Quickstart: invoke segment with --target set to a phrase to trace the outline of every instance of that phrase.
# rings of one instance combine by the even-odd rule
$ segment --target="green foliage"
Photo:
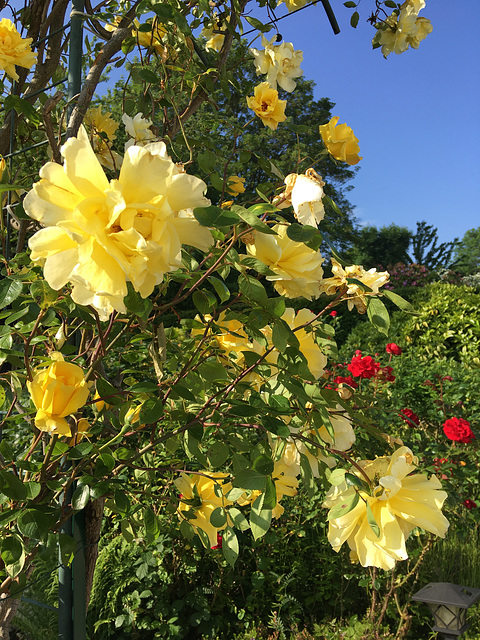
[[[362,265],[365,269],[376,268],[387,269],[390,273],[390,266],[397,263],[405,263],[408,259],[408,249],[413,235],[411,231],[405,227],[394,224],[388,226],[384,226],[379,229],[373,226],[365,226],[356,231],[352,249],[348,253],[348,258],[351,263]]]
[[[450,266],[452,255],[459,239],[457,238],[450,242],[439,243],[437,228],[432,225],[427,224],[425,221],[417,222],[417,228],[415,233],[412,237],[412,248],[411,250],[413,258],[412,262],[426,267],[430,269],[436,269]]]
[[[469,230],[465,233],[463,238],[460,240],[455,248],[453,264],[455,270],[465,275],[471,275],[480,272],[480,226]]]
[[[392,314],[390,331],[388,335],[388,341],[397,342],[402,348],[407,347],[413,349],[416,356],[422,360],[435,358],[440,360],[447,358],[476,367],[480,365],[479,355],[480,341],[480,313],[479,309],[480,295],[475,289],[464,285],[460,286],[437,282],[416,290],[412,298],[413,305],[419,315],[405,317],[403,312],[397,311]],[[350,334],[341,349],[341,354],[345,359],[358,348],[369,353],[382,352],[385,340],[370,329],[366,323],[360,322]]]

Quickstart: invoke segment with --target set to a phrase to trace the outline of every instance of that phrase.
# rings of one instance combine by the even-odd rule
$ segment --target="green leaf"
[[[233,567],[237,558],[239,554],[239,549],[238,540],[234,531],[231,527],[226,527],[226,529],[222,531],[222,551],[224,556],[227,563]]]
[[[272,509],[263,509],[263,495],[257,498],[252,505],[250,516],[250,525],[254,539],[257,540],[265,535],[268,530],[269,529],[272,517]]]
[[[64,566],[69,566],[73,559],[76,550],[77,544],[75,540],[70,536],[61,532],[59,535],[59,541],[60,555],[61,561]]]
[[[160,527],[158,519],[152,509],[148,508],[144,511],[143,521],[146,533],[146,538],[147,544],[151,544],[155,540],[157,539],[160,533]]]
[[[356,10],[352,15],[350,19],[350,23],[353,28],[356,28],[358,24],[359,20],[359,14]]]
[[[232,226],[238,223],[240,219],[239,219],[238,215],[230,211],[222,209],[213,205],[209,207],[199,208],[194,208],[194,215],[197,220],[202,226],[218,228]]]
[[[264,454],[262,454],[255,458],[252,466],[253,470],[265,476],[271,475],[274,469],[274,464],[272,458]]]
[[[17,521],[17,525],[19,530],[25,537],[38,540],[44,539],[49,532],[50,528],[55,522],[56,518],[41,511],[36,509],[33,509],[22,512]]]
[[[125,514],[129,513],[130,507],[130,502],[128,497],[125,492],[118,489],[114,491],[113,499],[112,500],[114,507],[116,513]]]
[[[348,8],[354,8],[356,7],[356,3],[351,0],[346,1],[348,2],[344,2],[344,6]]]
[[[309,242],[313,240],[315,236],[320,235],[319,230],[309,225],[302,225],[295,223],[292,224],[287,227],[287,236],[293,241],[301,243],[305,243]]]
[[[185,451],[189,459],[195,459],[203,466],[207,468],[208,466],[208,462],[206,457],[200,449],[199,446],[199,441],[187,430],[184,435],[184,445]]]
[[[124,303],[128,311],[141,318],[146,321],[152,309],[152,302],[148,298],[144,299],[139,293],[135,291],[131,283],[127,282],[128,292],[124,299]]]
[[[155,399],[151,398],[153,399],[149,399],[142,404],[139,415],[139,420],[140,424],[152,424],[157,422],[162,416],[164,412],[164,405],[162,399]]]
[[[1,546],[1,557],[5,565],[6,570],[10,577],[16,577],[21,571],[24,565],[25,559],[25,552],[23,544],[20,538],[14,535],[3,538]]]
[[[210,276],[208,279],[213,286],[219,298],[221,303],[223,303],[229,300],[231,294],[228,288],[223,281],[218,278],[214,276]]]
[[[24,485],[26,489],[27,493],[26,498],[28,500],[32,500],[36,498],[39,494],[41,489],[41,484],[37,482],[25,482]]]
[[[262,424],[268,432],[273,433],[278,436],[286,438],[290,436],[290,430],[288,426],[285,422],[278,418],[269,415],[265,415],[262,419]]]
[[[402,310],[415,315],[421,315],[413,308],[412,304],[399,295],[387,289],[382,290],[384,296],[390,299],[396,306]]]
[[[88,442],[83,442],[71,448],[68,454],[68,459],[81,459],[88,455],[93,449],[93,445]]]
[[[275,273],[266,265],[258,259],[251,256],[242,255],[240,261],[241,265],[254,270],[263,275],[275,275]]]
[[[79,511],[84,509],[90,498],[90,489],[88,485],[83,484],[76,487],[72,497],[72,507],[75,511]]]
[[[219,361],[210,360],[203,363],[198,367],[197,372],[202,378],[208,382],[220,381],[224,381],[229,379],[228,373],[225,367]]]
[[[241,219],[245,222],[251,227],[261,233],[273,235],[276,235],[276,232],[268,226],[265,222],[261,221],[255,213],[240,206],[235,205],[232,207],[232,211],[238,214]]]
[[[30,294],[41,309],[45,309],[52,305],[56,302],[58,298],[58,292],[51,288],[45,280],[38,280],[33,282],[30,286]]]
[[[335,506],[330,509],[328,513],[327,520],[330,521],[334,520],[344,515],[354,509],[357,504],[359,500],[359,494],[355,491],[345,500],[336,504]]]
[[[264,307],[268,304],[268,297],[264,287],[259,281],[247,274],[240,274],[238,281],[240,292],[248,299],[259,304]]]
[[[212,512],[210,516],[210,521],[211,525],[217,528],[221,528],[226,524],[227,520],[227,516],[224,507],[216,507]]]
[[[11,472],[1,468],[0,473],[0,493],[2,493],[12,500],[24,500],[27,496],[27,488],[20,479]]]
[[[258,490],[263,492],[265,488],[266,484],[266,476],[263,474],[258,472],[251,469],[245,469],[240,471],[236,474],[233,482],[234,486],[249,490]]]
[[[367,314],[370,321],[379,331],[387,336],[390,325],[390,320],[388,312],[384,304],[379,298],[373,297],[369,297],[367,300]]]
[[[174,19],[175,22],[181,32],[185,35],[191,35],[191,30],[189,25],[185,17],[177,10],[176,10],[173,15]]]
[[[222,466],[228,459],[230,456],[230,449],[224,443],[220,441],[216,441],[210,448],[207,455],[211,465],[214,468]]]
[[[265,33],[269,31],[273,28],[273,25],[269,24],[265,24],[263,23],[259,20],[253,17],[249,16],[245,16],[245,20],[255,29],[260,32]]]
[[[192,295],[192,299],[195,306],[200,313],[204,315],[209,314],[214,307],[215,307],[217,302],[214,295],[207,291],[196,290]]]
[[[11,304],[22,292],[23,284],[20,280],[13,279],[8,277],[5,277],[0,280],[0,309],[5,307]]]
[[[273,326],[272,337],[273,344],[280,353],[284,352],[288,344],[298,348],[299,344],[294,332],[290,328],[288,324],[282,318],[276,318]]]
[[[155,84],[159,84],[160,80],[160,79],[154,72],[149,69],[145,68],[144,68],[139,71],[138,72],[138,77],[145,81],[145,82]]]
[[[380,529],[374,517],[370,504],[368,500],[366,500],[366,506],[367,520],[370,527],[377,537],[380,537]]]
[[[361,291],[370,293],[374,291],[370,287],[360,280],[356,278],[347,277],[346,280],[349,285],[354,284],[359,287]]]
[[[230,518],[234,524],[237,529],[244,531],[250,528],[250,525],[248,521],[240,510],[234,507],[228,510],[228,514]]]
[[[22,114],[36,127],[41,124],[41,119],[34,107],[30,103],[28,100],[20,98],[20,97],[14,94],[11,94],[5,98],[4,105],[5,111],[7,112],[13,108],[18,114]]]
[[[269,476],[267,478],[265,490],[263,496],[263,502],[262,509],[272,510],[277,506],[276,488],[274,480]]]

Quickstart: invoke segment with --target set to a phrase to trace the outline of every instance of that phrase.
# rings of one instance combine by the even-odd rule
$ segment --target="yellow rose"
[[[91,383],[85,382],[83,370],[77,365],[64,362],[63,356],[58,352],[53,352],[50,357],[54,362],[47,368],[36,372],[32,380],[27,382],[27,387],[37,411],[35,419],[35,425],[39,430],[64,435],[71,436],[70,427],[64,417],[74,413],[86,403]]]
[[[259,50],[255,48],[249,49],[253,56],[257,75],[266,74],[266,81],[270,84],[273,89],[277,89],[277,84],[287,92],[292,92],[296,86],[296,82],[292,79],[300,76],[304,73],[300,68],[303,58],[303,54],[301,50],[295,50],[292,43],[273,44],[276,42],[276,35],[269,41],[262,35],[262,40],[263,50]]]
[[[367,296],[377,295],[381,286],[388,282],[389,278],[389,272],[378,272],[373,268],[367,271],[361,265],[354,265],[342,267],[335,259],[331,258],[333,277],[324,279],[320,285],[320,291],[330,296],[335,294],[340,291],[345,294],[349,311],[355,306],[360,314],[366,313],[367,308],[367,304],[366,300]],[[347,282],[347,278],[355,279],[366,285],[372,291],[368,292],[363,290],[358,284]]]
[[[240,194],[245,192],[245,188],[244,184],[246,179],[235,175],[236,176],[230,176],[227,181],[227,193],[232,196],[236,196]]]
[[[295,217],[301,224],[315,226],[323,220],[325,213],[324,206],[322,200],[324,195],[323,188],[325,184],[320,175],[310,168],[303,174],[288,174],[285,179],[286,188],[284,192],[275,198],[274,204],[280,208],[284,208],[288,206],[293,206]]]
[[[108,180],[91,147],[85,129],[81,128],[77,137],[71,138],[62,146],[65,164],[47,163],[40,171],[41,180],[35,184],[24,200],[25,212],[47,228],[38,231],[30,240],[31,258],[43,265],[45,278],[53,289],[58,290],[68,282],[73,284],[72,297],[77,304],[94,306],[102,319],[107,319],[113,309],[125,313],[126,309],[123,300],[127,293],[127,281],[145,298],[162,282],[165,274],[182,267],[181,256],[182,244],[188,244],[206,252],[212,241],[210,231],[195,220],[192,208],[209,206],[209,200],[203,196],[206,186],[202,180],[181,171],[168,155],[163,142],[149,144],[143,147],[135,145],[127,149],[118,180]]]
[[[0,181],[2,180],[6,167],[6,161],[1,155],[0,157]]]
[[[306,5],[308,0],[281,0],[277,3],[277,7],[278,6],[284,2],[289,12],[293,12],[298,10],[305,6]]]
[[[14,66],[18,66],[29,69],[37,62],[37,53],[32,51],[30,46],[34,39],[30,38],[23,39],[18,32],[15,26],[9,19],[4,18],[0,20],[0,69],[6,72],[9,77],[16,81],[20,79]]]
[[[345,124],[337,125],[339,117],[335,116],[326,124],[319,127],[320,134],[326,147],[329,152],[335,159],[343,161],[350,165],[355,165],[363,158],[358,155],[360,151],[358,141],[350,127]]]
[[[411,531],[417,526],[443,538],[450,523],[440,511],[447,495],[441,488],[440,480],[434,475],[428,479],[425,474],[412,473],[416,467],[417,460],[408,447],[401,447],[390,457],[385,456],[372,461],[363,461],[359,464],[375,486],[370,494],[365,491],[359,491],[359,500],[354,508],[340,517],[331,519],[329,523],[328,540],[337,553],[346,541],[351,549],[351,558],[357,560],[364,566],[374,566],[387,570],[393,569],[397,560],[405,560],[408,556],[405,543]],[[345,482],[333,487],[328,492],[323,506],[331,509],[352,499],[357,489]],[[373,530],[368,521],[367,503],[378,527],[377,533]],[[352,470],[358,477],[363,478],[357,470]]]
[[[167,33],[165,27],[162,25],[155,19],[152,25],[152,29],[149,31],[142,31],[136,30],[132,31],[132,36],[136,38],[140,46],[147,48],[153,48],[159,53],[163,53],[164,45],[161,40],[165,35]],[[136,19],[135,24],[138,28],[140,25]]]
[[[254,90],[254,96],[246,98],[248,107],[262,120],[263,124],[273,130],[275,130],[280,122],[284,122],[286,119],[285,110],[287,102],[278,98],[278,91],[272,88],[268,82],[263,82],[256,86]]]
[[[400,12],[395,11],[382,22],[377,25],[378,30],[372,42],[374,46],[381,46],[381,51],[385,59],[391,53],[400,54],[406,51],[409,47],[418,48],[419,44],[433,29],[429,20],[422,17],[418,17],[418,13],[425,5],[424,0],[407,0],[401,6]]]
[[[224,497],[232,488],[231,482],[225,483],[229,475],[218,472],[205,472],[205,475],[190,475],[183,473],[173,482],[181,495],[177,512],[181,520],[185,519],[195,528],[201,529],[208,535],[210,546],[214,547],[217,543],[217,532],[226,528],[227,523],[220,527],[213,526],[210,521],[211,514],[218,507],[225,507],[234,503]]]
[[[272,228],[278,235],[269,235],[255,232],[254,242],[246,245],[248,253],[265,264],[276,275],[267,275],[266,279],[273,282],[275,288],[279,294],[290,298],[301,297],[311,300],[320,296],[320,282],[323,276],[323,270],[321,266],[324,260],[319,251],[315,251],[304,244],[289,239],[287,235],[287,225],[278,225]]]

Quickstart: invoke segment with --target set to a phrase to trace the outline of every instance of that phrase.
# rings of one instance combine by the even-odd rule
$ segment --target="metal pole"
[[[83,513],[74,515],[62,528],[62,532],[74,537],[77,543],[77,549],[70,567],[61,566],[59,570],[59,596],[58,607],[59,611],[58,622],[59,640],[86,640],[86,600],[85,577],[85,525]],[[70,29],[68,77],[68,99],[69,103],[68,116],[72,110],[74,98],[79,94],[82,84],[83,22],[84,0],[72,0],[72,5]],[[67,505],[72,501],[73,487],[67,495]]]

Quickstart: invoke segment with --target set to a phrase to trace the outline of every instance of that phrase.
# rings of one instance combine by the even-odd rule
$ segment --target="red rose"
[[[211,549],[221,549],[222,547],[222,537],[221,533],[217,533],[217,543],[216,545],[211,547]]]
[[[353,376],[368,379],[374,377],[380,369],[380,363],[374,361],[374,359],[370,356],[361,357],[361,352],[357,351],[351,362],[347,367]]]
[[[468,421],[460,418],[452,417],[454,418],[447,419],[443,425],[443,430],[447,438],[451,440],[463,443],[470,443],[475,437],[471,429]]]
[[[338,384],[346,384],[353,388],[358,388],[358,383],[355,382],[351,376],[337,376],[334,378],[334,382]]]
[[[338,312],[336,310],[332,310],[329,315],[334,318],[338,315]]]
[[[469,510],[477,507],[477,505],[474,501],[467,499],[463,502],[463,505]]]
[[[418,427],[419,423],[419,418],[412,410],[408,408],[405,408],[400,411],[400,416],[405,422],[410,423],[415,423]]]
[[[386,351],[388,354],[395,355],[401,355],[402,351],[401,347],[399,346],[395,343],[388,343],[386,346]]]

